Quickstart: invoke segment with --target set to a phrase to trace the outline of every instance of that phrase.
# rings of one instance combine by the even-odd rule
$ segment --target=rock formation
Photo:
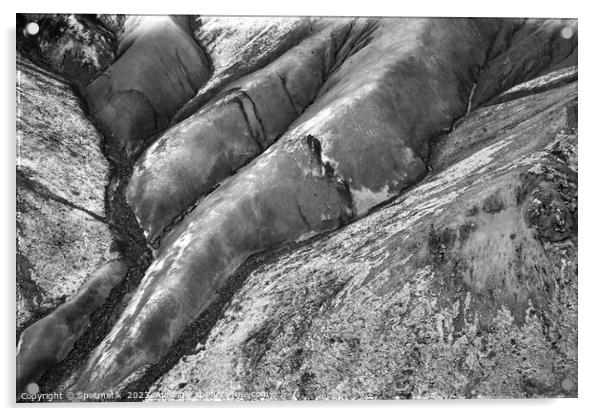
[[[26,387],[28,383],[37,381],[46,371],[62,361],[69,353],[78,339],[82,336],[90,322],[90,315],[105,302],[111,291],[125,276],[128,270],[128,264],[120,259],[106,264],[96,271],[85,285],[76,295],[47,316],[31,325],[22,333],[17,350],[17,389],[20,390]]]
[[[170,119],[183,104],[194,96],[199,87],[206,81],[208,74],[208,64],[203,52],[188,32],[188,19],[184,17],[152,16],[139,17],[131,16],[125,23],[124,32],[120,38],[118,51],[119,57],[107,70],[87,86],[86,93],[90,109],[106,136],[120,152],[125,150],[127,157],[134,157],[146,139],[154,133],[166,127]]]
[[[18,54],[17,61],[17,206],[17,326],[19,330],[46,311],[57,307],[67,297],[73,294],[92,272],[106,262],[117,257],[115,242],[105,210],[105,187],[110,174],[110,167],[102,152],[102,139],[85,115],[78,97],[66,84]]]
[[[287,247],[263,259],[227,305],[222,316],[199,346],[195,332],[187,334],[192,342],[178,363],[152,387],[148,396],[154,400],[169,397],[191,400],[234,399],[364,399],[486,397],[530,397],[576,395],[576,385],[566,390],[561,385],[566,380],[577,381],[577,337],[576,282],[577,270],[576,147],[575,124],[576,84],[473,112],[437,144],[431,175],[389,205],[325,238]],[[468,131],[473,137],[469,146],[458,153],[446,153],[457,148],[456,140],[464,141]]]
[[[458,397],[506,397],[576,395],[576,383],[577,133],[577,27],[575,21],[531,19],[260,18],[96,16],[84,18],[111,34],[115,58],[83,88],[71,72],[87,70],[83,59],[70,73],[45,64],[78,87],[104,139],[102,148],[112,168],[100,181],[108,223],[119,253],[130,266],[108,273],[110,285],[82,291],[23,333],[18,360],[45,389],[118,392],[126,399],[174,397],[179,392],[191,399],[236,398],[258,392],[279,399]],[[71,333],[49,358],[27,347],[77,306],[90,293],[97,293],[81,320],[68,325]],[[112,314],[97,330],[84,330],[100,306]],[[52,48],[23,48],[41,66]],[[146,397],[127,397],[129,391],[147,391]],[[19,239],[34,247],[35,238],[25,234]],[[69,172],[71,178],[88,178],[88,173]],[[28,64],[39,78],[46,71]],[[70,189],[55,181],[46,186]],[[23,154],[42,151],[20,147]]]

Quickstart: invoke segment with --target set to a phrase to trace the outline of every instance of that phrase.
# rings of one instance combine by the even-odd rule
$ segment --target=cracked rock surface
[[[26,65],[41,92],[60,82],[48,70],[73,78],[50,98],[78,88],[90,113],[81,113],[78,100],[61,110],[96,134],[80,140],[81,146],[92,146],[91,162],[80,169],[82,149],[69,144],[75,130],[68,126],[51,148],[43,142],[24,147],[19,188],[31,190],[43,212],[35,221],[52,220],[52,203],[86,212],[107,228],[122,266],[99,268],[110,258],[94,255],[103,290],[83,289],[27,331],[42,334],[90,293],[96,294],[83,322],[72,325],[53,362],[40,370],[40,359],[27,344],[41,336],[22,336],[20,356],[30,382],[40,380],[42,390],[115,391],[132,399],[317,399],[577,396],[577,361],[577,30],[576,21],[554,19],[294,18],[91,16],[60,19],[88,21],[85,31],[107,30],[115,54],[87,84],[55,66]],[[20,131],[35,139],[49,115],[40,109],[23,117]],[[43,255],[39,234],[20,234],[21,243]],[[24,48],[25,59],[35,59],[53,48]],[[70,153],[74,163],[57,170],[57,154]],[[86,72],[85,59],[72,67]],[[130,391],[145,392],[142,396],[128,397]]]

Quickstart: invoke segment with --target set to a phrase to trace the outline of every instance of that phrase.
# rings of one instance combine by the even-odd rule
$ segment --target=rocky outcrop
[[[17,14],[17,47],[20,53],[37,64],[65,77],[68,82],[72,83],[83,89],[89,82],[100,75],[115,59],[117,44],[114,30],[118,20],[106,15],[103,19],[99,19],[94,15],[61,15]],[[27,24],[36,24],[38,33],[29,33]],[[105,22],[114,22],[109,29],[105,26]]]
[[[40,318],[73,294],[97,268],[117,256],[110,225],[106,218],[104,202],[106,183],[111,170],[102,152],[101,137],[85,116],[79,99],[70,87],[19,55],[17,61],[17,305],[17,328],[19,333],[26,324]]]
[[[148,391],[160,399],[177,392],[198,399],[254,397],[281,398],[507,397],[576,395],[576,116],[576,22],[563,20],[473,19],[281,18],[260,26],[261,19],[192,18],[176,17],[95,17],[95,22],[109,28],[119,46],[118,58],[84,90],[93,120],[104,134],[105,152],[112,167],[98,220],[111,225],[120,255],[134,266],[109,294],[98,290],[103,317],[87,309],[50,358],[32,353],[22,363],[33,374],[61,361],[43,377],[42,388],[89,392]],[[22,337],[21,351],[34,351],[36,335],[66,320],[60,311],[79,311],[78,295]],[[81,334],[87,320],[100,322],[99,329]],[[47,186],[65,191],[71,185],[49,180]]]

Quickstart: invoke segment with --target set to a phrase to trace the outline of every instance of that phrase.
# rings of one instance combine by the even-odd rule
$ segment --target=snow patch
[[[358,216],[363,216],[374,206],[391,198],[397,194],[390,192],[389,186],[385,185],[384,187],[377,191],[372,190],[367,187],[363,187],[358,190],[351,188],[351,192],[355,209]]]

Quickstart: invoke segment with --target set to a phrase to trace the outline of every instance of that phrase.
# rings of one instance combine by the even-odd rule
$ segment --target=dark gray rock
[[[114,33],[107,29],[102,22],[92,15],[56,14],[47,15],[35,14],[17,14],[17,48],[21,54],[39,65],[65,77],[68,81],[83,90],[88,83],[100,75],[115,59],[117,48],[117,42]],[[29,23],[38,24],[39,32],[35,34],[29,33],[26,29]]]
[[[128,202],[132,207],[150,242],[157,240],[169,225],[221,182],[264,151],[277,140],[314,100],[327,75],[328,68],[323,68],[323,56],[332,50],[333,39],[340,38],[349,30],[350,22],[340,21],[306,39],[270,64],[248,76],[227,85],[222,93],[196,113],[173,127],[154,142],[136,162],[128,189]]]
[[[111,291],[125,276],[129,268],[128,262],[118,259],[104,265],[92,274],[83,287],[71,298],[51,313],[27,328],[21,335],[17,349],[16,369],[17,373],[17,393],[22,392],[29,383],[36,383],[47,370],[61,362],[71,350],[77,341],[83,334],[90,323],[90,315],[104,303]]]
[[[518,19],[509,21],[500,29],[495,43],[490,51],[489,64],[482,69],[474,93],[472,103],[475,107],[484,103],[500,92],[509,89],[513,86],[553,71],[566,67],[577,65],[577,43],[578,37],[577,20],[567,19]]]
[[[124,25],[124,32],[119,41],[119,58],[106,71],[87,87],[87,98],[91,111],[108,140],[112,150],[112,156],[117,159],[123,158],[122,151],[129,158],[134,157],[144,146],[145,139],[166,127],[178,109],[192,97],[208,78],[209,70],[206,56],[189,33],[188,18],[183,16],[176,17],[164,16],[129,16]]]

